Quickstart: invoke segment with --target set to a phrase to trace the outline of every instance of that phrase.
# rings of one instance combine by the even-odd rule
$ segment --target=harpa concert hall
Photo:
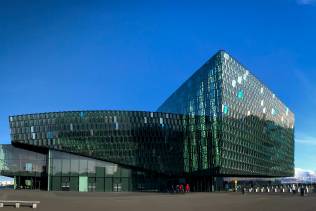
[[[228,177],[241,178],[269,178],[294,176],[294,114],[275,95],[246,68],[224,51],[220,51],[214,55],[153,112],[141,111],[125,111],[111,110],[54,112],[9,116],[12,145],[0,145],[0,175],[14,178],[15,188],[39,189],[57,191],[164,191],[172,184],[188,183],[193,191],[215,191],[223,188],[224,178]]]

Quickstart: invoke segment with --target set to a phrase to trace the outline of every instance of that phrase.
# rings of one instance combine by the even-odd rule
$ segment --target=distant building
[[[93,191],[166,191],[172,184],[189,183],[192,191],[211,191],[220,190],[223,186],[223,177],[286,177],[294,175],[294,114],[262,83],[258,80],[244,67],[224,51],[219,51],[198,70],[161,105],[156,112],[128,111],[85,111],[57,112],[9,116],[12,145],[3,145],[0,149],[0,169],[2,175],[14,177],[16,188],[37,188],[51,190]]]
[[[14,181],[0,181],[0,186],[3,186],[1,187],[6,186],[10,186],[14,185]]]
[[[316,173],[315,171],[299,169],[300,168],[295,168],[295,176],[293,177],[289,177],[281,178],[280,181],[281,183],[286,184],[300,183],[311,184],[316,184]]]

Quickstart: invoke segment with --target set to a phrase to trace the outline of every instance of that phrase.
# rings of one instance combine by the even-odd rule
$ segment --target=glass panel
[[[79,192],[87,192],[88,190],[88,177],[86,176],[79,176]]]
[[[84,175],[88,173],[88,165],[87,167],[88,161],[84,159],[80,159],[79,162],[79,173],[80,175]]]

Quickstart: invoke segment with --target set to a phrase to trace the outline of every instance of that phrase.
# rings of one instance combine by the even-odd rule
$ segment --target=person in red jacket
[[[183,192],[183,185],[181,183],[179,186],[179,192]]]
[[[189,184],[186,184],[185,188],[185,192],[190,192],[190,188]]]

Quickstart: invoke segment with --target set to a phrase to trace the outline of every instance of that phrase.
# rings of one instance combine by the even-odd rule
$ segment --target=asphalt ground
[[[25,190],[0,190],[0,200],[33,200],[40,201],[39,207],[34,210],[43,211],[104,211],[144,211],[192,211],[213,211],[243,211],[247,210],[264,211],[316,211],[316,194],[302,197],[298,194],[294,195],[289,193],[249,193],[245,194],[237,193],[194,193],[176,194],[154,193],[135,193],[131,192],[121,193],[97,193],[61,192],[27,191]],[[30,211],[35,209],[28,207],[21,207],[17,209],[14,207],[6,206],[0,209],[0,211],[9,210]]]

